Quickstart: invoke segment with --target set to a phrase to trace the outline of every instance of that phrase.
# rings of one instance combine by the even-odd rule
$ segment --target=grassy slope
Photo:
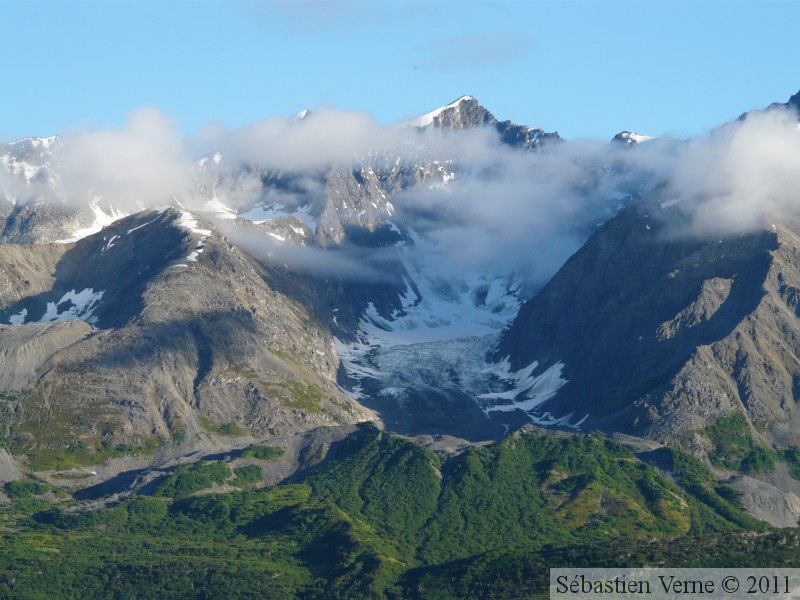
[[[563,565],[694,564],[722,539],[766,527],[746,516],[730,493],[698,462],[675,451],[672,456],[677,487],[621,447],[599,436],[518,435],[482,448],[475,448],[443,464],[425,448],[365,426],[359,434],[347,439],[326,467],[293,483],[264,489],[185,497],[176,475],[202,481],[211,465],[167,476],[155,490],[160,496],[130,498],[111,508],[76,513],[31,495],[16,498],[0,520],[0,597],[45,597],[51,589],[65,597],[495,597],[540,591],[547,567]],[[724,543],[711,564],[735,564],[760,557],[767,565],[798,554],[796,546],[778,541],[777,534],[759,533],[743,544]],[[209,485],[235,481],[226,464],[209,471]]]

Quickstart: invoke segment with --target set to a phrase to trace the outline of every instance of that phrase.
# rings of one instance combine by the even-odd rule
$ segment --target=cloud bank
[[[745,119],[725,126],[706,137],[691,141],[673,161],[669,181],[668,192],[680,203],[679,207],[690,217],[690,233],[701,236],[712,235],[728,235],[759,228],[768,220],[795,213],[800,209],[800,132],[797,113],[792,109],[776,107],[766,111],[748,114]]]
[[[55,156],[64,193],[69,201],[81,203],[90,197],[100,196],[126,212],[142,207],[165,204],[171,196],[188,196],[192,191],[191,162],[184,151],[182,135],[174,122],[153,107],[132,112],[123,128],[85,132],[71,132],[64,136],[64,143]]]
[[[445,190],[420,188],[407,190],[399,194],[395,203],[404,222],[433,242],[444,263],[443,268],[458,271],[468,267],[494,272],[509,270],[521,272],[534,284],[544,283],[586,239],[596,226],[611,216],[619,200],[619,194],[602,188],[601,181],[607,152],[614,152],[604,144],[585,142],[559,145],[540,155],[532,155],[500,146],[485,156],[480,168],[474,162],[470,174],[449,183]]]
[[[121,129],[69,132],[55,153],[54,164],[62,187],[58,200],[84,205],[91,198],[101,197],[125,212],[167,204],[176,196],[188,208],[201,209],[213,193],[229,206],[243,210],[255,204],[323,208],[327,200],[324,177],[328,169],[367,164],[388,174],[394,167],[419,165],[435,159],[454,168],[459,176],[443,185],[426,182],[404,189],[391,198],[398,212],[394,217],[428,240],[443,270],[478,269],[521,270],[536,286],[544,283],[602,222],[611,217],[621,204],[658,188],[660,196],[684,217],[684,233],[697,236],[732,234],[760,227],[771,217],[800,209],[800,131],[796,112],[780,107],[752,114],[691,142],[656,140],[631,148],[616,143],[581,141],[550,145],[541,153],[520,152],[502,144],[490,128],[457,131],[381,126],[368,114],[321,107],[305,120],[267,119],[233,131],[216,125],[193,137],[183,136],[173,121],[153,108],[135,111]],[[335,254],[308,247],[287,249],[270,242],[260,254],[250,233],[242,238],[250,252],[295,266],[298,270],[319,272],[328,267],[349,277],[377,275],[364,250]],[[40,184],[26,186],[0,168],[0,187],[20,201],[40,198],[46,192]],[[218,151],[223,157],[219,164],[211,158]]]

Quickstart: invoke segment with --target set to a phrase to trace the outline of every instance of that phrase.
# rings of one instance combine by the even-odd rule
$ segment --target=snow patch
[[[293,117],[290,120],[290,122],[295,122],[304,120],[310,116],[311,115],[311,111],[307,109],[304,109],[304,110],[298,113]]]
[[[561,426],[576,429],[588,418],[588,414],[575,423],[572,423],[573,413],[557,418],[550,413],[537,411],[538,407],[554,397],[567,381],[561,376],[565,364],[559,361],[537,376],[532,375],[539,365],[538,361],[534,361],[527,366],[511,373],[509,359],[507,356],[504,360],[484,369],[484,373],[488,374],[495,382],[499,382],[505,389],[501,391],[490,391],[477,396],[482,403],[490,402],[492,404],[483,404],[482,408],[487,415],[493,412],[508,412],[518,410],[524,411],[533,422],[545,426]],[[493,388],[497,383],[492,383]]]
[[[74,231],[68,239],[56,240],[56,243],[68,243],[75,242],[88,236],[99,232],[105,227],[126,216],[126,213],[119,212],[112,208],[108,214],[98,205],[97,201],[91,201],[89,206],[95,215],[95,220],[91,226]]]
[[[488,408],[486,412],[501,411],[507,411],[520,409],[527,412],[551,398],[567,382],[560,377],[565,364],[558,362],[541,374],[535,377],[531,374],[537,369],[539,364],[536,360],[526,367],[514,372],[510,372],[510,365],[508,357],[501,362],[489,367],[487,371],[503,381],[511,384],[510,389],[500,392],[493,392],[481,394],[479,398],[489,400],[510,400],[511,404],[496,405]]]
[[[263,205],[255,207],[248,211],[239,215],[242,218],[251,221],[255,224],[262,224],[268,221],[276,218],[294,216],[308,226],[312,233],[316,232],[317,226],[316,218],[311,213],[311,205],[305,205],[298,207],[288,207],[284,204],[280,203],[272,203],[274,204]]]
[[[24,324],[28,313],[27,309],[23,308],[19,314],[11,316],[9,319],[9,323],[13,325],[20,325]]]
[[[198,243],[195,247],[193,252],[192,252],[187,256],[183,259],[192,262],[197,262],[198,256],[199,254],[203,253],[205,245],[207,241],[207,236],[203,235],[200,239]]]
[[[658,139],[657,136],[651,136],[641,135],[637,133],[633,132],[624,131],[617,135],[619,140],[623,140],[627,144],[637,144],[647,142],[653,140]]]
[[[126,234],[130,234],[137,230],[142,228],[156,221],[158,219],[153,220],[145,223],[141,225],[128,230]],[[161,214],[161,212],[158,213]]]
[[[96,323],[97,317],[93,314],[99,306],[105,290],[95,292],[93,288],[87,288],[79,292],[71,290],[65,294],[56,302],[48,302],[44,315],[37,321],[32,322],[45,323],[70,320],[83,320],[91,324]],[[27,309],[23,309],[20,313],[9,318],[9,322],[14,325],[21,325],[26,324],[28,313]]]
[[[104,246],[100,252],[101,254],[108,250],[114,246],[116,240],[120,238],[120,235],[113,235],[110,239],[106,237],[102,238],[106,242]]]
[[[237,219],[236,211],[232,209],[219,200],[216,194],[213,198],[204,204],[202,211],[222,219],[229,220]]]
[[[181,211],[181,215],[175,224],[180,227],[195,233],[208,236],[212,234],[211,230],[200,228],[196,220],[191,213],[185,211]]]

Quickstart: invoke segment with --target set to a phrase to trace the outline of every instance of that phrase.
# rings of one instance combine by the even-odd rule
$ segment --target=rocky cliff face
[[[190,214],[170,209],[139,213],[65,248],[58,258],[46,254],[32,270],[50,265],[49,275],[31,283],[30,293],[6,294],[2,301],[0,339],[4,360],[0,362],[0,391],[14,400],[4,406],[3,428],[14,449],[66,448],[78,443],[93,449],[102,444],[139,446],[154,438],[177,439],[188,448],[217,433],[221,425],[243,434],[264,437],[305,430],[323,424],[361,421],[370,415],[338,390],[335,383],[338,360],[330,335],[304,308],[271,288],[265,269]],[[26,265],[15,264],[13,277],[27,277]]]
[[[560,416],[588,417],[581,427],[631,432],[668,442],[691,444],[691,434],[724,416],[744,411],[768,440],[781,447],[794,439],[800,374],[798,328],[800,221],[788,217],[762,230],[725,239],[698,240],[680,234],[678,214],[653,202],[630,207],[604,226],[567,263],[539,295],[524,305],[499,346],[498,357],[509,355],[514,370],[538,361],[537,373],[562,362],[564,386],[539,409]]]

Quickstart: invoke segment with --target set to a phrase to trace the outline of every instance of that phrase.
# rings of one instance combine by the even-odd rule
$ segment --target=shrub
[[[248,465],[234,469],[234,473],[236,477],[233,484],[238,487],[246,487],[261,482],[263,478],[263,473],[261,467],[257,465]]]
[[[222,462],[211,462],[201,461],[190,465],[182,465],[176,468],[173,473],[164,477],[155,490],[155,494],[177,498],[185,497],[201,490],[210,488],[213,483],[222,484],[231,474],[230,466]]]
[[[250,446],[242,451],[241,458],[254,458],[262,460],[274,460],[284,455],[285,451],[284,448],[268,446]]]
[[[7,496],[12,499],[30,497],[28,496],[43,494],[47,492],[49,488],[44,484],[32,481],[12,481],[4,484],[4,490]]]

